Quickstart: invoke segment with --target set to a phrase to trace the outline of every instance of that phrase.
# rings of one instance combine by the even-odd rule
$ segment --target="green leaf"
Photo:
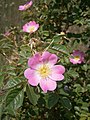
[[[88,120],[90,120],[90,117],[88,117]]]
[[[48,95],[47,100],[47,107],[51,109],[58,101],[59,99],[59,95],[55,94],[56,93],[52,93]]]
[[[44,36],[49,36],[49,31],[44,31],[42,32]]]
[[[69,94],[66,92],[65,91],[63,88],[60,88],[59,91],[60,95],[68,96]]]
[[[83,71],[84,70],[87,71],[88,69],[88,65],[86,64],[81,67]]]
[[[60,42],[60,38],[61,38],[60,34],[58,34],[53,37],[55,43]]]
[[[5,89],[7,89],[15,86],[21,82],[22,82],[21,79],[17,78],[13,78],[11,77],[7,83],[5,87]]]
[[[76,93],[85,92],[84,86],[83,88],[80,84],[76,84],[74,85],[75,89],[74,90]]]
[[[68,50],[65,45],[60,45],[59,50],[67,54],[68,54]]]
[[[5,108],[5,112],[6,110],[8,114],[14,117],[16,116],[16,110],[13,105],[14,104],[10,104]]]
[[[0,88],[1,88],[3,84],[4,76],[2,76],[4,75],[0,76]]]
[[[81,109],[88,112],[88,107],[86,106],[82,106]]]
[[[62,105],[69,110],[72,108],[72,105],[70,101],[67,97],[62,97],[61,100]]]
[[[69,47],[70,47],[70,51],[71,53],[74,49],[78,49],[78,43],[76,39],[75,41],[71,41]],[[72,47],[71,48],[71,46],[72,46]]]
[[[90,84],[87,84],[87,88],[90,93]]]
[[[17,75],[13,72],[15,71],[12,71],[7,73],[12,76],[16,76]]]
[[[0,120],[1,120],[2,115],[3,111],[3,103],[1,103],[0,106]]]
[[[57,44],[56,46],[56,44],[51,48],[61,52],[62,53],[67,54],[65,55],[69,55],[69,52],[65,45],[61,45]]]
[[[86,120],[86,117],[81,117],[80,120]]]
[[[71,69],[70,69],[67,74],[71,77],[75,77],[73,78],[79,77],[79,74],[75,71]]]
[[[8,94],[6,98],[6,106],[9,107],[11,106],[13,110],[14,108],[15,110],[19,108],[19,106],[20,108],[23,102],[24,94],[24,93],[23,89],[19,88],[17,88],[12,90],[8,93]]]
[[[38,106],[41,106],[42,107],[46,105],[45,99],[41,96],[40,97],[38,100]]]
[[[79,112],[81,112],[81,110],[79,106],[75,106],[74,109]]]
[[[30,101],[33,105],[36,105],[38,100],[40,96],[36,94],[33,87],[29,85],[27,85],[26,88],[26,92],[28,97]]]
[[[30,54],[30,47],[27,45],[24,45],[20,46],[21,51],[19,52],[21,53],[19,53],[21,57],[25,58],[25,59],[30,56],[31,52]]]

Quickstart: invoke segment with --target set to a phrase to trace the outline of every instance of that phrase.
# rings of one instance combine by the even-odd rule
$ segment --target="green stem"
[[[44,51],[47,51],[50,47],[54,41],[54,38],[50,43],[48,47],[46,47]]]
[[[8,90],[12,89],[18,86],[22,85],[26,83],[26,80],[25,82],[21,82],[16,85],[15,86],[4,89],[1,89],[0,91],[4,91],[4,92]]]
[[[60,50],[58,50],[54,48],[51,47],[50,49],[54,50],[58,52],[60,52],[69,56],[71,55],[67,54],[64,52]]]

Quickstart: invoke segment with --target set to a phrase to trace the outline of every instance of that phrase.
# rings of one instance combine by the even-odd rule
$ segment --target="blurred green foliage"
[[[39,2],[35,1],[33,3],[33,7],[22,13],[23,20],[26,22],[34,20],[41,25],[40,26],[39,30],[34,33],[30,35],[22,32],[21,28],[15,27],[10,28],[8,35],[4,34],[0,34],[0,119],[3,120],[90,120],[90,56],[90,27],[90,1],[88,0],[40,0]],[[65,66],[66,70],[65,74],[65,78],[62,82],[58,82],[58,86],[55,91],[44,94],[39,87],[33,87],[28,84],[23,74],[25,69],[27,68],[27,61],[30,56],[32,56],[34,51],[40,52],[46,50],[56,54],[59,58],[58,65],[59,63]],[[77,49],[83,51],[85,54],[85,63],[77,65],[73,65],[69,60],[69,57],[72,52]],[[66,34],[61,34],[62,31]]]

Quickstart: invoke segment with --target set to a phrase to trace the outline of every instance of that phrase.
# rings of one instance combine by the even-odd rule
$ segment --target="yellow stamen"
[[[42,78],[44,78],[48,77],[51,72],[51,71],[48,65],[44,64],[46,65],[41,65],[38,70],[38,72]]]
[[[78,60],[80,59],[80,56],[74,56],[76,57],[73,59]]]
[[[34,31],[35,27],[33,26],[32,25],[29,29],[30,33],[32,31]]]

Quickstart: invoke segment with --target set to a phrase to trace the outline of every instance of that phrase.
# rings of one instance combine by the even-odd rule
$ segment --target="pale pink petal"
[[[40,80],[38,79],[36,78],[38,77],[32,76],[28,81],[29,84],[33,86],[37,86],[38,85]]]
[[[80,60],[78,60],[77,63],[81,64],[83,62]]]
[[[50,52],[45,51],[44,53],[43,51],[42,57],[42,61],[46,63],[50,63],[48,64],[52,65],[56,64],[58,57],[54,54],[48,53]]]
[[[49,91],[51,91],[55,90],[57,86],[56,82],[51,80],[52,79],[48,79],[47,82],[47,86]]]
[[[36,74],[35,70],[33,70],[29,68],[25,70],[24,75],[28,80],[28,83],[33,86],[37,86],[40,81],[41,78]]]
[[[31,21],[28,23],[32,26],[33,26],[37,23],[35,21]]]
[[[28,3],[29,5],[30,6],[34,3],[31,1]]]
[[[74,58],[70,58],[70,62],[74,64],[77,64],[79,60],[75,60]]]
[[[45,80],[40,80],[40,86],[42,90],[43,90],[46,94],[48,89],[47,85],[47,81]]]
[[[22,6],[19,6],[19,10],[21,10],[21,11],[25,9],[24,5],[20,5]]]
[[[65,70],[64,66],[60,65],[56,65],[52,67],[51,70],[52,72],[49,76],[49,78],[55,81],[60,81],[64,79],[64,76],[62,75],[65,71]]]
[[[36,69],[37,65],[41,63],[42,62],[41,59],[41,55],[38,53],[36,53],[33,57],[29,58],[28,62],[28,66],[34,69]]]
[[[27,26],[29,25],[25,24],[23,27],[23,31],[26,32],[30,33],[29,32],[27,29]]]
[[[60,81],[64,79],[64,76],[62,74],[58,74],[54,73],[52,74],[48,77],[54,81]]]
[[[42,90],[46,93],[48,90],[51,91],[55,90],[57,86],[56,82],[49,79],[45,80],[41,80],[40,82],[40,86]]]
[[[39,28],[39,24],[36,24],[34,32]]]
[[[30,6],[31,8],[31,6],[33,2],[31,1],[29,2],[25,3],[27,4],[21,5],[19,6],[19,10],[23,11],[28,9]]]
[[[30,68],[27,68],[24,72],[24,76],[28,79],[32,78],[30,77],[33,76],[35,71]]]
[[[52,67],[52,71],[53,73],[62,74],[65,72],[65,67],[61,65],[56,65]]]

